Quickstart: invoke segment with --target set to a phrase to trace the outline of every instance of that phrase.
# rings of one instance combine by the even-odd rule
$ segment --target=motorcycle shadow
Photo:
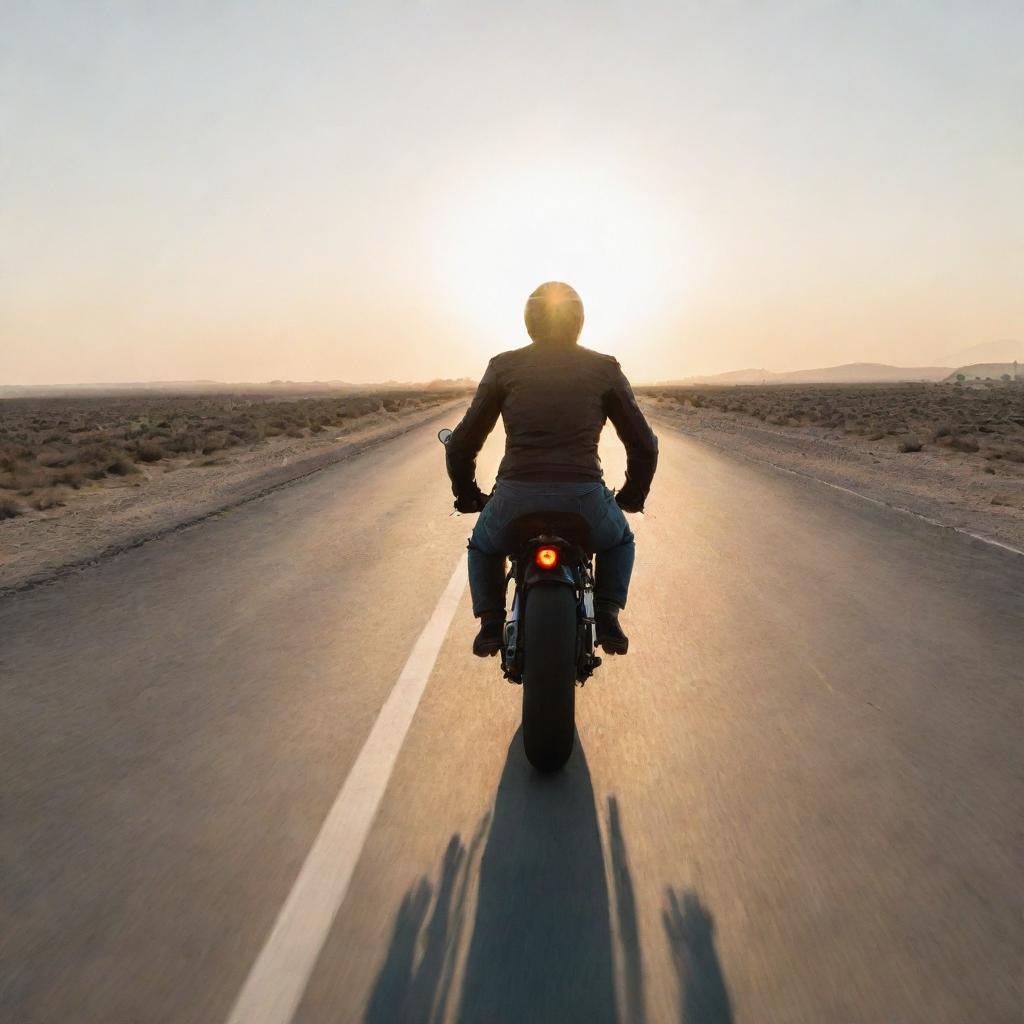
[[[572,758],[560,774],[542,777],[527,763],[519,731],[511,742],[493,807],[467,841],[458,833],[451,836],[435,881],[424,875],[407,891],[395,919],[390,945],[367,1004],[363,1024],[501,1024],[505,1022],[615,1024],[642,1024],[653,1019],[648,1012],[635,889],[618,803],[614,796],[608,799],[608,843],[603,845],[591,777],[578,735]],[[679,1024],[731,1024],[733,1017],[729,994],[716,951],[712,916],[693,889],[665,889],[661,918],[678,986]]]
[[[600,829],[590,773],[578,734],[572,758],[557,776],[540,776],[526,761],[519,731],[511,743],[494,804],[493,818],[480,865],[477,903],[457,1021],[583,1021],[612,1024],[616,1019],[614,970],[609,899]]]
[[[431,1024],[445,1020],[476,1022],[585,1020],[594,1024],[614,1024],[616,1017],[610,912],[601,838],[590,775],[579,739],[567,767],[556,776],[540,776],[526,761],[519,731],[511,742],[492,810],[467,842],[457,833],[450,838],[436,887],[424,876],[407,893],[398,912],[388,954],[375,983],[364,1018],[365,1024]],[[472,883],[478,856],[475,909],[465,949]],[[460,991],[452,990],[461,975]]]

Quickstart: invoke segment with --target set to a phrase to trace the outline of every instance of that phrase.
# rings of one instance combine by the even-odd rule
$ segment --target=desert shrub
[[[0,520],[15,518],[25,513],[25,507],[19,502],[12,499],[0,498]]]
[[[30,502],[31,506],[37,510],[42,511],[52,508],[62,506],[66,503],[62,498],[62,494],[57,488],[49,488],[36,495]]]
[[[43,451],[37,457],[38,463],[44,467],[49,468],[62,468],[70,465],[77,461],[78,456],[75,451],[68,452],[48,451]]]
[[[19,465],[13,473],[3,475],[0,479],[0,488],[14,490],[23,495],[29,494],[37,488],[45,486],[50,482],[50,473],[43,469]]]
[[[53,484],[62,484],[76,490],[81,488],[86,482],[86,473],[90,467],[86,467],[76,464],[55,472],[49,482]]]
[[[147,463],[154,463],[159,461],[164,458],[166,454],[163,448],[159,445],[151,441],[139,441],[135,447],[135,454],[139,461]]]
[[[1016,463],[1024,463],[1024,449],[1007,446],[993,446],[986,454],[986,458],[993,460],[1003,460]]]
[[[978,452],[980,447],[978,443],[969,438],[958,435],[954,435],[950,438],[949,447],[960,452],[971,453]]]
[[[209,454],[215,451],[229,446],[229,435],[225,432],[221,431],[208,434],[204,440],[201,449],[202,454]]]
[[[197,435],[190,433],[184,433],[173,436],[164,446],[167,451],[178,454],[197,451],[201,446],[201,440]]]
[[[115,476],[127,476],[138,472],[136,466],[126,458],[122,457],[117,457],[106,466],[105,472]]]
[[[0,402],[0,491],[46,502],[52,499],[48,492],[58,487],[81,488],[86,482],[138,473],[135,463],[153,462],[263,442],[265,438],[288,433],[295,438],[321,433],[326,426],[346,424],[387,407],[392,410],[427,407],[451,396],[452,392],[388,392],[384,394],[365,393],[283,398],[277,395],[227,396],[115,396],[50,399],[6,399]]]

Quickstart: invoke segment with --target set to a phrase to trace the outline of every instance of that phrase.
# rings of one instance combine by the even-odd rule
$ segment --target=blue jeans
[[[487,612],[501,612],[505,607],[505,556],[512,553],[513,537],[509,526],[518,516],[539,511],[573,512],[585,519],[590,526],[592,546],[596,553],[595,598],[625,607],[635,554],[634,537],[612,493],[600,482],[566,483],[544,483],[517,481],[499,481],[492,496],[479,516],[468,544],[468,570],[474,616]]]

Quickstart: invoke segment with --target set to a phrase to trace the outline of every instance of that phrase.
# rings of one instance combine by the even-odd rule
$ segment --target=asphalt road
[[[421,1022],[754,1022],[987,1024],[1022,1021],[1021,692],[1024,675],[1024,560],[827,488],[732,458],[662,428],[662,462],[647,517],[634,517],[640,551],[627,623],[631,655],[607,662],[578,696],[579,749],[560,778],[538,779],[523,760],[517,734],[520,692],[469,653],[473,624],[463,591],[335,917],[302,979],[294,1020],[309,1024]],[[434,425],[208,521],[47,586],[0,601],[0,1019],[6,1024],[225,1022],[385,702],[458,564],[471,518],[452,518]],[[620,479],[622,457],[609,445],[609,480]],[[494,443],[481,464],[494,471]]]

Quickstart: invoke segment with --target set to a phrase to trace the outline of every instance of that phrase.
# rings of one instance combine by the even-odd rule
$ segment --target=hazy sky
[[[634,380],[755,366],[783,369],[859,360],[924,363],[971,344],[1024,335],[1024,0],[628,3],[400,2],[66,2],[0,0],[0,383],[183,379],[422,379],[480,373],[490,352],[522,344],[521,304],[536,283],[558,277],[577,286],[588,310],[583,343],[617,354]]]

